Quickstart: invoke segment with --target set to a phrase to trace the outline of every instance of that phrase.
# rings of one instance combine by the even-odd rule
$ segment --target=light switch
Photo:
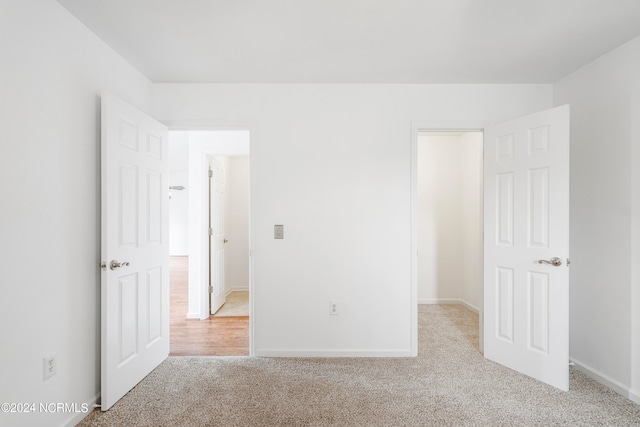
[[[284,226],[282,225],[275,225],[274,228],[274,239],[283,239],[284,237]]]

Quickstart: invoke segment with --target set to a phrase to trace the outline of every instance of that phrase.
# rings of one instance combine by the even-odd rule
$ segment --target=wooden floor
[[[170,257],[170,356],[196,355],[203,356],[249,356],[249,316],[225,317],[210,317],[206,320],[186,319],[188,308],[188,257]]]

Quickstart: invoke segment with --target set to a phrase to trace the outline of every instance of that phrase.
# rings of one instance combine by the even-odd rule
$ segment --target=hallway
[[[216,317],[212,316],[205,320],[185,319],[188,311],[188,257],[180,256],[172,256],[170,260],[170,356],[249,356],[249,316]]]

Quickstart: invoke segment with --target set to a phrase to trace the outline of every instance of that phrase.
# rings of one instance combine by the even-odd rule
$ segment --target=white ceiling
[[[552,83],[603,54],[640,34],[640,0],[57,0],[153,82],[281,83]]]

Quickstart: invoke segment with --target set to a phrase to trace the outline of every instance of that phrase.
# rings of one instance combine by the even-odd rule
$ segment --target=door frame
[[[410,188],[411,200],[410,204],[411,218],[410,223],[411,235],[410,239],[411,291],[411,353],[414,357],[418,355],[418,298],[417,294],[418,286],[418,250],[417,246],[418,232],[418,176],[417,172],[418,164],[418,134],[422,132],[479,132],[484,133],[484,128],[490,126],[493,122],[481,121],[411,121],[410,155],[410,169],[411,173]],[[483,305],[484,295],[484,285],[480,283],[480,304],[478,304],[479,316],[479,349],[483,354],[484,340],[484,309]],[[480,240],[481,247],[479,248],[481,256],[480,271],[483,278],[484,240],[483,235]],[[483,210],[481,205],[481,227],[484,219],[482,214]],[[483,142],[483,154],[484,152],[484,140]]]
[[[250,135],[249,144],[249,153],[250,159],[249,168],[249,252],[250,256],[249,265],[249,358],[255,355],[254,349],[255,311],[257,300],[254,290],[254,267],[255,263],[254,238],[254,229],[255,217],[254,213],[255,183],[255,177],[253,172],[255,164],[252,154],[252,147],[258,146],[255,142],[257,124],[252,121],[234,121],[230,122],[210,120],[158,120],[169,128],[169,132],[176,131],[248,131]],[[189,318],[207,319],[210,315],[208,285],[208,262],[204,265],[204,258],[197,269],[206,280],[201,280],[199,292],[199,311]],[[203,232],[203,242],[209,238],[208,233]],[[202,149],[200,155],[207,158],[207,154]]]

